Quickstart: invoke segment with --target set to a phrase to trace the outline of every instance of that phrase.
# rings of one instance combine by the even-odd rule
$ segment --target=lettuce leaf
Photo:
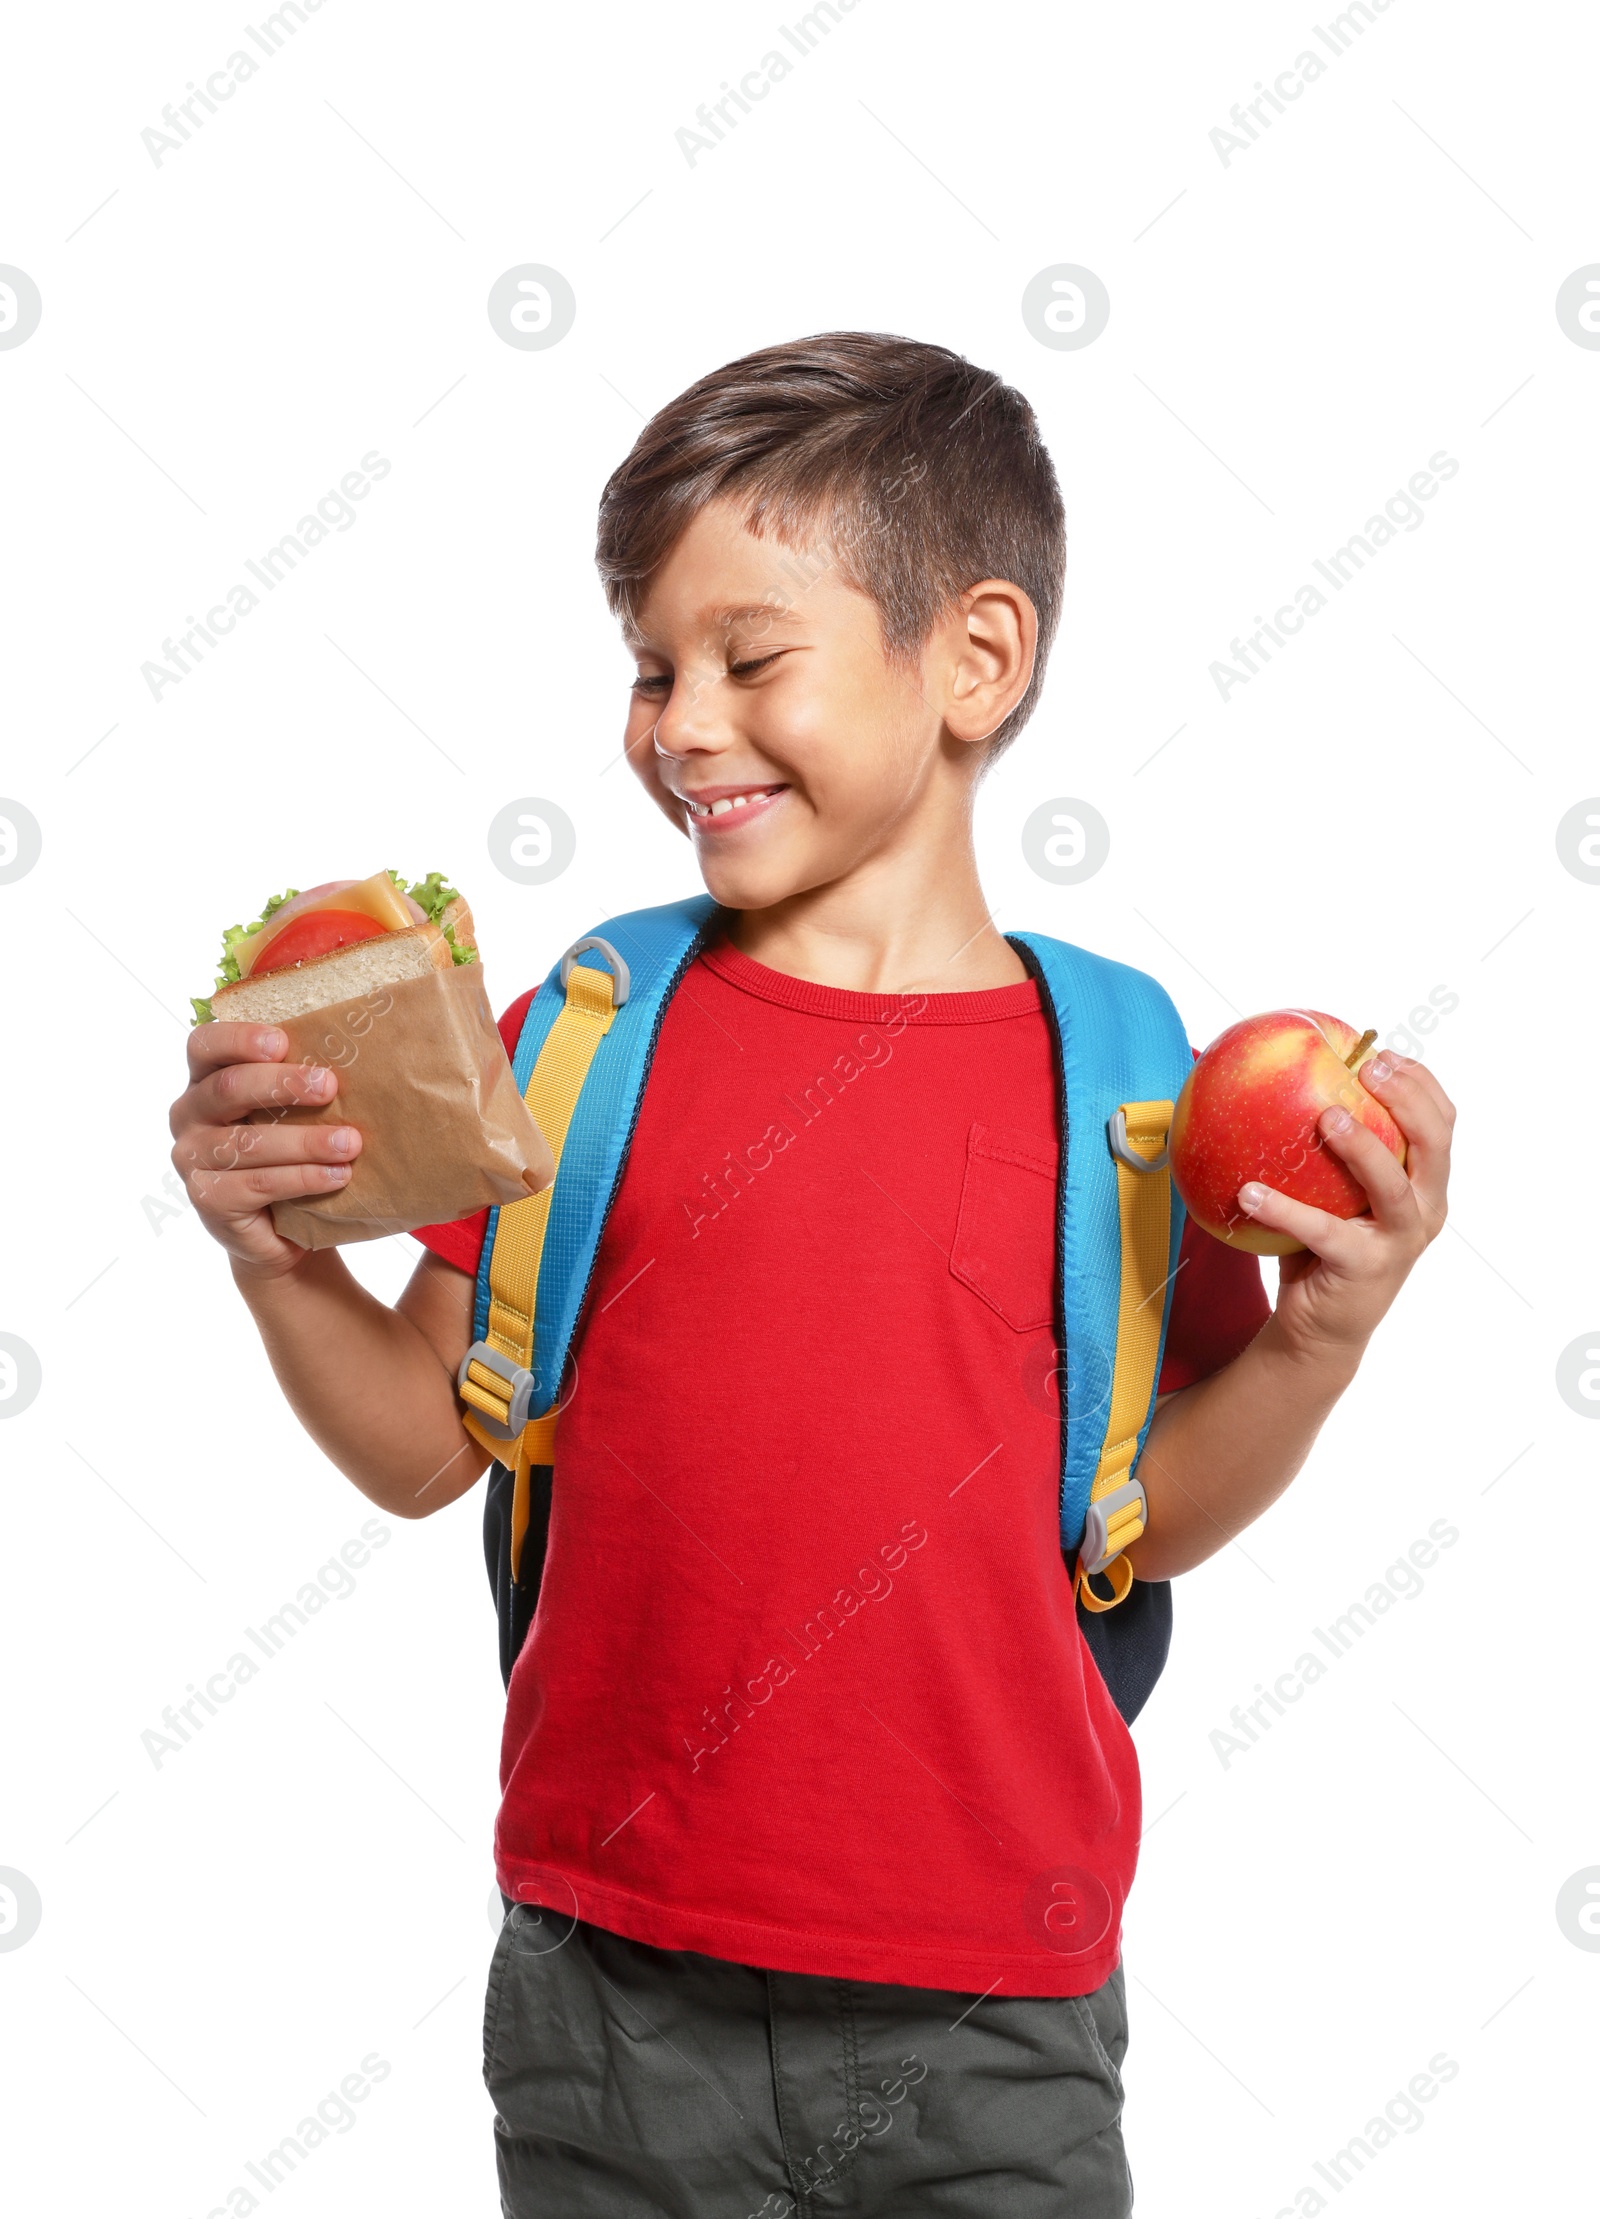
[[[263,929],[281,907],[296,897],[297,889],[287,889],[285,893],[270,898],[265,905],[261,916],[249,926],[235,925],[225,929],[217,984],[237,982],[242,977],[237,952],[239,945]]]
[[[461,898],[457,889],[447,883],[442,873],[435,871],[418,881],[407,884],[396,871],[390,870],[389,875],[399,889],[422,907],[428,920],[440,925],[456,966],[463,966],[476,960],[476,950],[461,948],[456,941],[453,926],[442,922],[444,911],[455,901]]]
[[[261,930],[284,904],[295,897],[298,890],[291,888],[268,899],[259,918],[247,926],[235,924],[225,929],[214,986],[237,982],[242,976],[237,953],[240,944]],[[196,1024],[212,1021],[213,1013],[209,999],[192,998]]]
[[[450,903],[460,898],[458,890],[447,884],[442,873],[435,871],[428,874],[424,879],[408,884],[393,870],[389,874],[399,889],[422,907],[429,921],[437,923]]]

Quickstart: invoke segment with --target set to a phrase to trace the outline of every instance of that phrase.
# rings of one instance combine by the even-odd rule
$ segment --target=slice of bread
[[[472,914],[466,900],[458,895],[441,913],[440,924],[452,931],[456,945],[461,949],[475,951],[477,946],[474,935]]]
[[[217,987],[210,1000],[217,1021],[263,1023],[286,1021],[318,1009],[422,975],[431,967],[449,970],[455,959],[439,925],[426,923],[362,940],[307,962]],[[459,947],[475,947],[465,903],[455,903],[445,913],[445,921],[453,926]],[[466,918],[465,932],[454,913],[459,909]]]

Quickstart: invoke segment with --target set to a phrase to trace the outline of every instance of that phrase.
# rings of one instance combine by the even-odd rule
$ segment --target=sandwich
[[[285,1030],[287,1060],[337,1067],[337,1097],[323,1104],[272,1105],[252,1112],[250,1121],[350,1123],[363,1134],[351,1179],[340,1188],[271,1204],[278,1234],[308,1249],[372,1239],[424,1225],[455,1221],[482,1207],[511,1205],[551,1184],[554,1160],[518,1089],[488,1002],[470,911],[438,871],[411,884],[385,870],[365,880],[339,880],[273,897],[254,924],[227,929],[213,992],[194,1002],[195,1020],[273,1024]]]
[[[281,1023],[351,997],[378,991],[426,973],[474,963],[478,954],[468,905],[437,871],[409,885],[396,872],[384,870],[363,881],[339,880],[273,897],[253,924],[226,929],[216,984],[208,999],[194,999],[195,1020]]]

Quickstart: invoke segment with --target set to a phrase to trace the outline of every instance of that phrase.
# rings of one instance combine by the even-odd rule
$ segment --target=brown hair
[[[795,545],[820,529],[845,579],[878,606],[886,651],[902,661],[919,651],[936,621],[968,587],[987,577],[1006,578],[1029,594],[1038,616],[1038,646],[1028,688],[988,745],[990,761],[1023,728],[1036,703],[1060,611],[1065,569],[1064,513],[1057,479],[1032,409],[1019,392],[946,348],[888,335],[839,331],[760,350],[710,373],[656,413],[607,484],[600,503],[596,558],[612,613],[632,621],[649,582],[696,514],[725,494],[741,500],[749,529]]]

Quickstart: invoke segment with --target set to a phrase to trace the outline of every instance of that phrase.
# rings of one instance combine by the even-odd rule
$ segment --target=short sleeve
[[[1185,1223],[1158,1392],[1167,1393],[1189,1386],[1227,1365],[1250,1343],[1271,1314],[1258,1257],[1217,1240],[1189,1219]]]
[[[477,1273],[488,1220],[488,1210],[481,1210],[466,1218],[447,1224],[414,1228],[412,1236],[433,1253],[470,1275]],[[537,989],[531,989],[511,1005],[499,1019],[499,1030],[508,1058],[513,1058],[524,1021]]]

